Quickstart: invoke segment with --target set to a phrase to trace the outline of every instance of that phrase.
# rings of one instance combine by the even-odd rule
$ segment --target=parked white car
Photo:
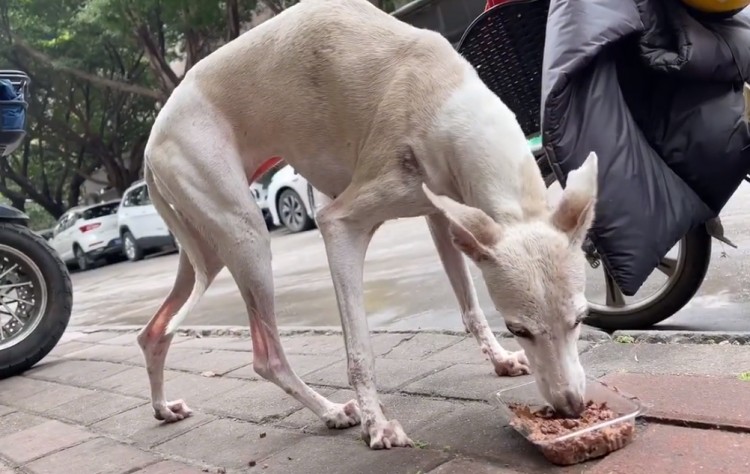
[[[264,186],[260,183],[255,182],[250,184],[250,189],[253,196],[256,202],[260,208],[264,219],[269,230],[273,225],[268,205],[268,188]]]
[[[123,195],[117,215],[117,228],[122,241],[122,249],[125,256],[131,261],[137,261],[143,258],[147,253],[167,247],[176,248],[177,244],[166,224],[155,208],[150,198],[146,182],[141,180],[130,186]]]
[[[89,269],[98,260],[103,258],[111,262],[122,255],[122,247],[117,222],[117,212],[119,205],[119,201],[110,201],[94,205],[71,208],[59,219],[49,243],[67,264],[73,263],[82,271]]]
[[[286,165],[275,173],[271,179],[267,193],[267,204],[273,225],[278,226],[282,225],[292,232],[300,232],[315,227],[314,210],[310,197],[312,188],[306,179],[297,173],[290,165]]]

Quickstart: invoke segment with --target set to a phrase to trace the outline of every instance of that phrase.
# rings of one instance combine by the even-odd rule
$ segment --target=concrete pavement
[[[742,374],[750,371],[750,349],[738,340],[707,344],[618,343],[592,331],[579,345],[587,372],[639,397],[651,407],[632,445],[601,460],[563,469],[552,467],[522,438],[502,423],[487,399],[497,390],[524,382],[527,378],[498,378],[473,341],[463,334],[390,332],[373,334],[379,387],[388,415],[399,420],[420,448],[373,452],[358,440],[359,428],[330,431],[277,387],[259,378],[252,369],[251,341],[243,337],[209,335],[227,332],[200,330],[204,337],[178,335],[167,359],[167,397],[185,399],[196,415],[177,424],[163,425],[152,418],[148,400],[148,382],[133,332],[72,328],[48,358],[22,376],[0,381],[0,473],[149,474],[217,472],[342,473],[431,473],[435,474],[563,472],[638,473],[750,472],[750,385]],[[346,381],[345,356],[341,334],[293,331],[282,339],[292,364],[302,378],[335,401],[345,401],[354,397]],[[517,348],[514,340],[501,341],[506,348]]]
[[[423,219],[406,219],[387,223],[376,233],[367,256],[365,271],[365,296],[370,326],[374,328],[408,330],[423,328],[462,330],[461,323],[454,296],[441,267]],[[750,205],[750,185],[742,185],[722,214],[727,235],[740,246],[734,250],[715,241],[712,263],[703,286],[694,299],[680,313],[659,325],[658,329],[693,330],[750,331]],[[142,325],[148,320],[172,285],[177,262],[175,254],[133,263],[122,263],[72,275],[75,292],[72,325],[86,326],[104,324]],[[338,326],[339,318],[322,241],[317,230],[291,235],[274,231],[272,242],[277,316],[280,326]],[[186,322],[195,325],[247,325],[244,305],[229,274],[225,269],[218,277]],[[494,328],[503,328],[503,323],[496,313],[476,268],[471,265],[482,306]],[[601,266],[599,270],[589,269],[587,293],[597,302],[604,301]],[[661,283],[660,274],[656,273],[646,284],[647,289]]]

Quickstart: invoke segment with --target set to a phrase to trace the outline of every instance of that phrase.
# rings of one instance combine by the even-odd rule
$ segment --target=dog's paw
[[[498,376],[517,376],[530,374],[531,372],[528,360],[523,350],[511,353],[495,362],[495,371]]]
[[[399,422],[395,420],[392,420],[378,424],[376,423],[371,424],[368,430],[363,430],[363,440],[368,443],[371,449],[389,449],[393,447],[414,447],[414,443],[405,433]]]
[[[183,400],[175,400],[177,401],[167,402],[165,406],[158,407],[154,406],[154,417],[158,420],[170,423],[182,420],[192,415],[192,411]]]
[[[360,423],[361,415],[358,404],[354,399],[344,404],[335,404],[333,409],[322,418],[324,420],[327,427],[333,429],[342,429],[354,426]]]

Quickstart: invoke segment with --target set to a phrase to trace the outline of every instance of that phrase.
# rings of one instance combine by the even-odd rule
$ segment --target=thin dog
[[[405,24],[363,0],[305,0],[228,43],[194,66],[161,109],[146,147],[145,176],[154,205],[182,245],[174,287],[137,338],[146,360],[156,419],[172,422],[191,414],[184,400],[166,401],[163,376],[166,353],[176,330],[224,266],[230,271],[247,306],[252,337],[254,370],[308,407],[332,429],[362,424],[363,437],[373,449],[414,445],[397,421],[385,417],[376,390],[373,355],[363,301],[363,269],[365,253],[374,231],[386,220],[425,215],[440,258],[457,298],[464,324],[490,359],[498,376],[517,376],[533,370],[543,396],[559,411],[575,415],[583,409],[584,375],[575,346],[587,305],[583,294],[585,261],[580,246],[593,218],[597,187],[597,161],[593,152],[579,169],[571,173],[559,204],[548,206],[544,182],[513,113],[485,86],[473,69],[440,34]],[[344,333],[350,381],[357,399],[344,404],[333,403],[305,384],[292,370],[280,342],[275,317],[270,241],[260,210],[248,191],[248,179],[270,156],[281,156],[328,199],[316,218],[324,241]],[[525,351],[511,353],[501,347],[485,319],[462,252],[480,268],[494,304]]]

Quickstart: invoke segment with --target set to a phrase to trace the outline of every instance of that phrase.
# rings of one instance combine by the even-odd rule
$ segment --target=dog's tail
[[[209,283],[205,258],[189,224],[182,215],[177,212],[164,197],[160,188],[164,185],[157,180],[147,162],[144,166],[144,179],[148,186],[150,198],[155,208],[175,237],[180,248],[180,253],[185,253],[189,262],[192,271],[181,263],[178,267],[178,272],[190,272],[182,275],[178,274],[175,281],[175,285],[192,285],[192,290],[187,300],[170,320],[165,331],[165,335],[170,335],[174,333],[208,288]]]

